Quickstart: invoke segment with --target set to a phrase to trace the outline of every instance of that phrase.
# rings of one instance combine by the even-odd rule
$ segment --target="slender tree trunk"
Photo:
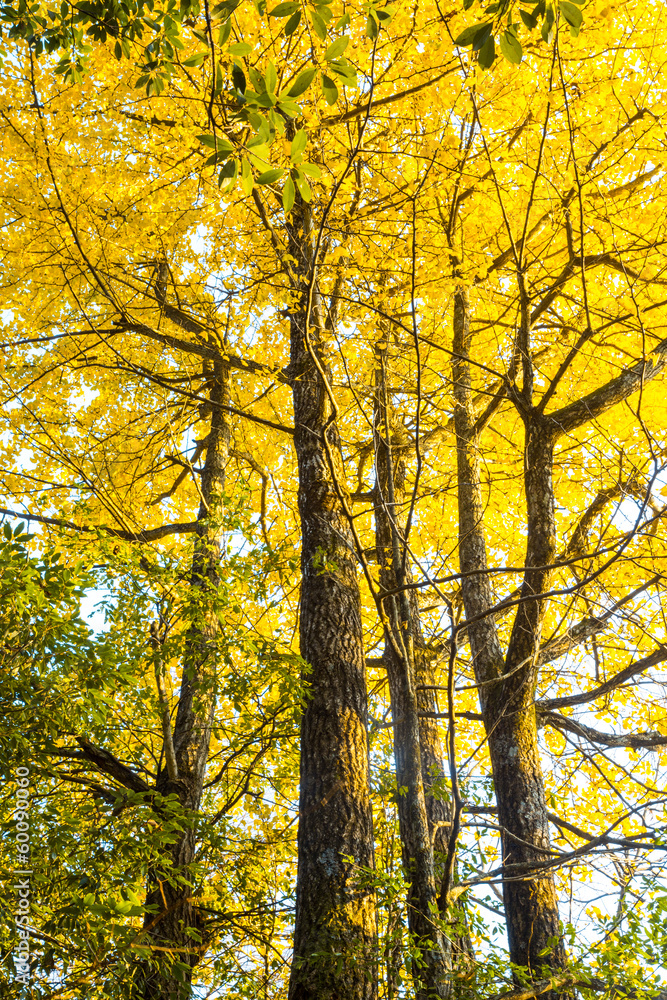
[[[503,864],[538,864],[550,858],[550,843],[547,810],[539,753],[534,702],[537,679],[537,666],[544,602],[539,596],[548,589],[556,546],[553,483],[553,437],[536,414],[529,413],[526,418],[525,480],[528,516],[527,568],[521,592],[523,602],[518,608],[506,657],[505,672],[507,676],[501,687],[492,687],[485,714],[488,727],[493,717],[496,727],[490,739],[500,825],[503,829]],[[524,956],[521,962],[536,972],[542,964],[551,969],[562,969],[567,962],[560,929],[557,899],[553,877],[545,873],[541,878],[504,882],[504,893],[511,953]]]
[[[440,736],[439,722],[434,716],[439,713],[435,687],[437,683],[435,674],[433,653],[424,645],[415,650],[422,774],[430,836],[433,847],[435,881],[438,888],[442,887],[445,872],[452,818],[452,802],[443,794],[449,786],[449,777],[444,764],[446,757]],[[441,916],[451,925],[455,925],[449,935],[448,946],[451,952],[449,958],[452,974],[452,993],[456,995],[461,977],[465,977],[474,966],[475,953],[467,924],[464,906],[455,903],[450,905],[448,912],[441,912]],[[457,883],[457,864],[455,863],[452,881],[453,886]],[[423,636],[421,622],[418,617],[418,635]]]
[[[469,637],[492,764],[495,791],[502,834],[503,865],[529,866],[513,870],[504,882],[503,889],[511,961],[537,978],[545,971],[561,971],[567,961],[560,933],[556,891],[552,874],[542,866],[551,857],[546,802],[538,746],[534,699],[542,601],[527,601],[519,606],[506,659],[502,652],[494,620],[489,614],[493,602],[488,577],[480,572],[487,569],[477,440],[474,427],[469,364],[470,338],[468,296],[461,287],[455,295],[453,363],[459,494],[459,550],[461,571],[463,575],[462,588]],[[551,440],[534,418],[527,417],[526,490],[528,505],[528,545],[527,566],[548,566],[556,549],[551,482]],[[549,571],[527,569],[521,597],[542,594],[549,580]]]
[[[427,806],[426,789],[432,790],[441,762],[435,759],[437,743],[429,726],[420,724],[419,708],[428,699],[419,695],[416,662],[424,657],[424,643],[415,592],[402,590],[383,599],[385,622],[385,662],[389,685],[392,712],[399,823],[404,868],[408,884],[408,924],[416,954],[412,969],[417,999],[449,996],[451,988],[451,948],[439,925],[434,858],[434,833],[440,829],[438,816],[446,813],[446,804],[430,794]],[[385,374],[386,351],[378,347],[374,409],[376,469],[375,503],[376,546],[380,572],[380,586],[383,591],[396,591],[410,576],[405,550],[404,486],[405,464],[399,448],[392,449],[393,426],[388,404]],[[422,755],[422,735],[430,737],[426,742],[426,755]]]
[[[230,430],[221,406],[229,403],[229,371],[222,363],[216,363],[210,396],[212,411],[205,463],[201,480],[201,498],[190,582],[192,618],[187,638],[179,699],[173,736],[165,719],[164,763],[158,775],[157,790],[162,796],[176,794],[183,808],[191,814],[199,809],[203,787],[216,699],[216,643],[219,627],[215,606],[223,541],[220,519],[230,436]],[[147,904],[158,911],[146,913],[145,925],[148,941],[155,949],[153,961],[141,967],[143,1000],[184,1000],[191,996],[192,971],[200,959],[203,922],[192,899],[193,885],[189,870],[195,857],[196,831],[190,827],[167,850],[165,858],[150,869]]]
[[[301,725],[300,810],[294,954],[289,992],[290,1000],[373,1000],[377,995],[376,945],[377,939],[374,895],[358,869],[373,869],[373,836],[370,798],[365,663],[361,623],[361,607],[354,546],[343,504],[344,483],[338,431],[326,383],[328,375],[320,341],[322,326],[316,287],[308,294],[313,267],[309,208],[299,201],[294,208],[290,252],[296,263],[293,281],[298,299],[291,317],[291,366],[294,402],[295,444],[299,474],[298,498],[302,532],[300,635],[301,655],[308,665],[304,679],[307,693]]]

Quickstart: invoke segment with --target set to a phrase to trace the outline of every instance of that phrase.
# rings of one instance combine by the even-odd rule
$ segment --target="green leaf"
[[[244,159],[242,162],[240,175],[241,179],[241,185],[245,195],[249,195],[252,191],[254,184],[251,167],[248,161]]]
[[[341,30],[346,27],[350,24],[350,14],[346,13],[336,22],[335,27],[336,30]]]
[[[481,68],[486,69],[490,68],[495,59],[495,46],[493,37],[490,33],[489,36],[485,42],[479,50],[478,57],[478,61]]]
[[[320,39],[320,40],[325,41],[327,32],[327,28],[325,22],[318,12],[312,10],[311,15],[311,21],[313,28]]]
[[[281,177],[282,177],[285,172],[283,168],[272,168],[260,174],[256,179],[258,184],[272,184]]]
[[[300,165],[300,169],[303,173],[316,179],[322,177],[322,172],[320,168],[316,165],[308,162],[305,162]]]
[[[460,33],[454,41],[455,46],[464,47],[471,46],[480,35],[485,34],[492,29],[492,22],[486,22],[486,23],[470,26]]]
[[[298,163],[300,160],[306,148],[308,136],[306,130],[300,129],[295,135],[291,143],[290,150],[290,159],[292,163]]]
[[[229,159],[222,167],[219,173],[218,182],[220,188],[225,181],[234,181],[238,175],[239,169],[238,161],[235,159]]]
[[[322,88],[327,104],[333,106],[337,102],[339,94],[337,87],[334,81],[324,73],[322,73]]]
[[[226,1],[213,7],[211,13],[213,17],[221,17],[225,19],[229,19],[233,13],[235,9],[239,6],[240,0],[224,0]]]
[[[555,19],[554,15],[554,11],[551,5],[545,10],[544,18],[541,29],[541,36],[544,41],[548,43],[552,41],[554,30],[554,23]]]
[[[366,28],[366,35],[369,39],[374,40],[376,39],[379,33],[379,25],[377,19],[370,13],[368,14]]]
[[[307,203],[311,202],[312,192],[305,177],[299,170],[295,176],[296,185],[303,200]]]
[[[205,32],[194,27],[192,30],[193,35],[197,38],[204,44],[208,47],[208,38]]]
[[[356,68],[349,63],[344,59],[332,61],[329,65],[329,70],[341,78],[344,84],[353,86],[357,83]]]
[[[501,52],[508,62],[517,65],[521,63],[523,53],[521,44],[513,32],[509,31],[505,31],[500,37],[499,42]]]
[[[284,29],[284,33],[286,37],[290,36],[296,29],[300,23],[302,15],[301,10],[297,10],[289,19],[286,24]]]
[[[271,110],[269,113],[270,128],[280,136],[284,136],[286,130],[286,126],[284,118],[282,114]]]
[[[520,9],[519,14],[525,26],[531,30],[532,30],[536,27],[538,22],[536,17],[532,14],[524,10]]]
[[[327,49],[324,57],[327,62],[329,62],[337,58],[342,55],[350,41],[349,36],[344,36],[335,40]]]
[[[477,33],[472,46],[473,52],[481,50],[488,42],[489,38],[493,38],[493,25],[489,22],[481,31]]]
[[[238,42],[240,43],[235,43],[229,46],[228,51],[231,55],[236,56],[243,56],[249,54],[252,50],[252,46],[245,42]]]
[[[245,76],[241,68],[235,63],[232,69],[232,81],[238,92],[242,94],[245,93],[246,87],[246,81]]]
[[[280,4],[267,14],[271,17],[284,17],[289,15],[300,9],[300,4],[295,2],[285,2]]]
[[[267,93],[271,95],[275,93],[277,82],[277,76],[276,69],[273,63],[269,61],[266,72],[265,78],[265,82]]]
[[[249,71],[250,78],[257,93],[260,94],[264,93],[266,89],[265,85],[264,78],[257,70],[250,66]]]
[[[290,175],[288,176],[284,184],[282,200],[284,210],[286,213],[290,212],[294,204],[295,198],[295,190],[294,183]]]
[[[282,113],[292,118],[298,117],[301,113],[301,108],[293,102],[281,99],[276,103]]]
[[[295,82],[287,92],[288,97],[297,97],[304,93],[310,86],[317,72],[317,68],[310,68],[303,71],[297,78]]]
[[[219,136],[215,137],[212,135],[203,134],[196,136],[202,144],[209,147],[209,148],[217,150],[218,153],[229,153],[233,152],[234,148],[233,144],[224,136]]]
[[[568,24],[570,25],[571,33],[575,38],[578,34],[583,20],[583,15],[581,10],[568,0],[561,0],[559,5],[560,10]]]
[[[221,47],[225,46],[229,38],[231,31],[232,24],[231,20],[227,20],[220,29],[218,36],[218,45]]]

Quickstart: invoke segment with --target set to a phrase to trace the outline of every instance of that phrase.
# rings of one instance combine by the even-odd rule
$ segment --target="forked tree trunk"
[[[201,498],[190,582],[191,622],[187,638],[177,713],[172,735],[165,719],[164,761],[158,775],[157,790],[163,796],[175,794],[183,808],[191,813],[199,809],[203,787],[216,699],[216,642],[219,624],[215,606],[219,581],[219,565],[222,552],[221,499],[225,484],[225,469],[229,448],[230,430],[221,405],[229,404],[229,373],[223,363],[216,363],[210,397],[212,410],[205,462],[201,482]],[[146,942],[155,948],[153,960],[140,967],[140,994],[144,1000],[185,1000],[192,996],[192,972],[201,957],[203,924],[192,897],[194,888],[190,871],[196,850],[196,831],[189,827],[167,851],[165,858],[150,868],[147,903],[158,911],[145,914]]]
[[[302,533],[300,629],[300,653],[308,665],[304,679],[307,693],[301,724],[301,747],[297,886],[294,951],[289,991],[289,1000],[373,1000],[377,995],[376,947],[377,941],[374,893],[364,882],[363,869],[373,869],[373,835],[369,785],[365,661],[361,623],[361,607],[354,546],[343,504],[344,483],[338,432],[326,382],[328,375],[320,341],[322,326],[316,286],[308,293],[313,267],[309,208],[298,200],[290,228],[290,253],[296,262],[292,280],[297,301],[290,318],[292,376],[296,451],[299,475],[298,499]]]
[[[549,570],[526,570],[521,598],[537,597],[519,605],[506,658],[502,652],[494,620],[489,614],[493,604],[487,569],[477,439],[474,426],[469,361],[471,337],[467,291],[460,287],[455,295],[453,362],[459,503],[459,548],[463,596],[475,673],[490,753],[502,840],[503,864],[507,868],[503,889],[511,962],[527,969],[532,978],[563,970],[567,961],[559,925],[557,897],[553,875],[545,865],[551,856],[544,784],[541,770],[534,703],[537,654],[543,608],[539,596],[548,587]],[[552,442],[532,417],[527,418],[526,489],[528,508],[528,538],[527,567],[548,567],[555,551],[552,479]]]

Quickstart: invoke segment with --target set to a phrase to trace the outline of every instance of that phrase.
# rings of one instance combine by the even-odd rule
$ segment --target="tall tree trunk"
[[[428,822],[434,858],[435,884],[440,890],[444,882],[453,810],[451,799],[445,798],[442,791],[451,783],[445,766],[446,756],[440,736],[439,724],[435,716],[439,714],[436,693],[436,676],[433,653],[427,649],[425,643],[415,651],[422,773]],[[462,904],[452,903],[446,913],[441,911],[441,915],[450,925],[454,924],[449,934],[448,945],[451,953],[449,957],[452,975],[452,992],[456,996],[460,979],[469,974],[474,965],[474,949],[467,923],[465,910]],[[457,883],[457,865],[455,861],[452,876],[452,885]],[[423,637],[421,621],[418,617],[417,634]],[[415,602],[415,611],[420,614]]]
[[[308,665],[304,679],[307,693],[301,724],[301,746],[297,889],[293,963],[289,991],[290,1000],[371,1000],[377,996],[376,946],[377,938],[374,894],[361,877],[357,866],[371,870],[374,862],[367,731],[367,704],[360,596],[353,539],[344,507],[344,486],[339,436],[327,386],[328,374],[321,343],[322,321],[314,274],[315,266],[309,207],[298,199],[290,227],[290,252],[296,263],[292,278],[297,301],[290,318],[291,358],[295,430],[294,440],[299,470],[298,500],[302,532],[300,635],[301,655]]]
[[[172,736],[167,712],[164,722],[164,763],[158,774],[157,790],[162,796],[176,794],[182,807],[191,814],[199,809],[203,787],[216,699],[216,643],[219,627],[215,606],[219,582],[219,565],[222,552],[221,499],[225,484],[225,468],[229,452],[230,430],[222,405],[229,404],[229,371],[223,363],[216,362],[210,396],[212,413],[205,462],[201,480],[201,498],[190,582],[191,623],[187,637],[178,707]],[[184,1000],[191,996],[192,971],[200,959],[203,924],[192,899],[193,886],[189,871],[195,857],[196,831],[190,826],[167,851],[166,858],[150,870],[147,904],[158,911],[146,913],[145,926],[149,943],[156,949],[154,961],[141,968],[143,1000]],[[154,642],[160,641],[154,629]]]
[[[542,608],[539,596],[519,605],[506,659],[502,652],[494,620],[489,614],[493,602],[487,570],[477,439],[474,424],[469,363],[471,341],[468,296],[462,287],[455,294],[453,362],[459,501],[459,550],[463,596],[476,678],[490,752],[502,836],[503,866],[527,866],[509,871],[503,889],[511,961],[538,979],[542,971],[561,971],[567,960],[560,933],[556,890],[552,874],[541,866],[551,857],[547,813],[539,753],[534,702],[536,663]],[[528,506],[528,567],[548,567],[556,550],[551,481],[552,441],[528,408],[526,420],[526,491]],[[540,595],[548,585],[549,570],[527,568],[521,596]]]
[[[386,347],[376,348],[376,380],[374,401],[376,550],[380,569],[380,588],[391,593],[383,601],[385,628],[385,649],[383,657],[388,677],[392,713],[399,824],[404,868],[408,884],[408,924],[416,954],[412,966],[417,999],[449,996],[451,988],[450,965],[451,947],[439,924],[434,858],[434,819],[447,807],[430,794],[430,818],[426,797],[426,787],[432,791],[435,777],[442,764],[435,759],[436,745],[432,739],[427,742],[425,759],[422,754],[422,735],[433,736],[429,728],[420,726],[419,709],[426,699],[419,696],[416,661],[424,658],[425,650],[415,591],[400,589],[411,577],[406,552],[404,502],[405,463],[401,451],[401,442],[392,441],[395,431],[387,398],[386,377]]]
[[[539,753],[534,701],[537,681],[537,660],[544,602],[538,596],[548,589],[556,546],[554,500],[552,483],[553,443],[551,435],[536,416],[529,413],[526,418],[525,474],[528,520],[527,568],[521,592],[523,603],[519,605],[505,661],[506,678],[501,687],[492,686],[485,715],[493,762],[499,823],[503,830],[503,864],[540,864],[551,856],[547,809]],[[544,875],[531,880],[508,881],[503,884],[511,953],[523,956],[521,963],[536,971],[544,964],[551,968],[562,969],[567,962],[560,929],[557,899],[553,877]]]

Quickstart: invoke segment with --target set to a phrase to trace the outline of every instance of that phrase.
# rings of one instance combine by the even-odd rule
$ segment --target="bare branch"
[[[236,370],[254,374],[269,375],[284,383],[289,384],[288,376],[282,369],[239,357],[206,344],[188,341],[160,332],[145,324],[135,323],[128,319],[121,321],[112,331],[98,331],[102,333],[119,333],[130,331],[138,333],[157,343],[197,356],[205,360],[221,362]],[[165,303],[162,307],[166,317],[186,331],[197,335],[210,334],[215,332],[181,310]]]
[[[615,838],[606,834],[602,835],[597,835],[591,834],[552,813],[548,813],[549,820],[555,825],[572,833],[576,836],[588,842],[592,841],[605,843],[626,848],[635,848],[640,847],[652,849],[654,845],[640,842],[642,837],[653,836],[649,833],[635,835],[627,838]]]
[[[657,574],[639,587],[626,595],[605,611],[598,616],[588,616],[569,629],[564,636],[553,638],[544,644],[540,650],[538,657],[538,665],[543,665],[564,656],[573,648],[609,626],[611,619],[619,609],[662,579],[662,574]]]
[[[64,519],[47,517],[29,512],[20,512],[10,509],[0,508],[0,513],[5,515],[23,520],[41,523],[79,532],[92,533],[100,531],[112,536],[128,541],[149,542],[161,539],[169,535],[178,533],[182,534],[196,532],[199,522],[187,522],[161,526],[154,528],[132,532],[103,525],[95,526],[78,525]]]
[[[58,748],[56,752],[59,756],[81,760],[84,759],[94,764],[99,771],[108,775],[130,790],[137,792],[145,792],[150,791],[150,786],[135,772],[120,761],[111,753],[95,745],[84,737],[76,737],[76,741],[81,748],[81,752],[64,748]]]
[[[564,730],[593,742],[612,747],[622,747],[638,749],[667,745],[667,737],[657,732],[650,732],[617,735],[598,731],[575,720],[552,712],[544,712],[539,715],[540,721],[559,730]]]
[[[597,687],[586,692],[558,698],[544,700],[536,702],[536,710],[542,713],[561,708],[584,704],[597,700],[635,676],[642,673],[651,667],[667,660],[667,647],[661,646],[651,654],[631,664]]]
[[[373,113],[379,108],[394,103],[428,88],[456,70],[457,65],[453,62],[451,66],[435,77],[404,91],[373,101],[372,109]],[[348,121],[366,114],[368,110],[368,101],[343,114],[323,119],[322,126],[337,124]]]

